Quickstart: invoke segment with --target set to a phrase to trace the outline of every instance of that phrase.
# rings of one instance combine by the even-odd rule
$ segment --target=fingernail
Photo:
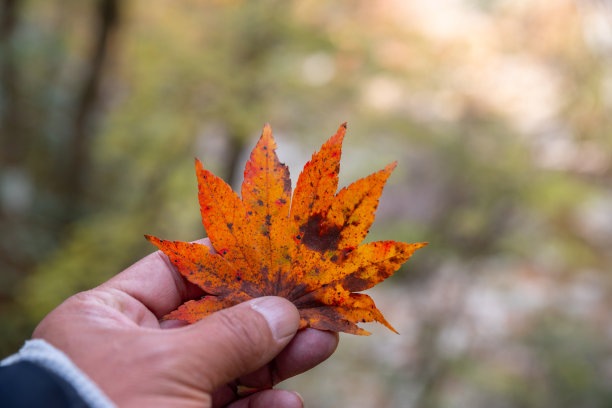
[[[293,391],[290,391],[301,401],[301,405],[303,408],[304,404],[304,400],[302,396],[297,392]]]
[[[288,337],[292,337],[297,331],[299,324],[299,315],[294,307],[285,299],[278,297],[271,296],[258,298],[251,302],[251,308],[259,313],[265,318],[274,337],[278,341],[284,340]]]

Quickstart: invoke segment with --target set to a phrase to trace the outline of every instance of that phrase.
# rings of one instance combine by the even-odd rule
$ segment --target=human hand
[[[165,255],[158,251],[141,260],[99,287],[72,296],[43,319],[34,332],[33,337],[42,338],[64,352],[118,405],[122,407],[270,407],[302,407],[301,397],[293,392],[271,389],[276,383],[310,369],[330,356],[337,346],[338,338],[336,333],[307,329],[297,332],[300,318],[297,310],[288,300],[277,297],[258,298],[215,313],[192,325],[177,327],[177,322],[159,321],[162,316],[175,309],[185,301],[202,295],[201,289],[189,283],[174,270]],[[243,398],[238,391],[239,386],[261,389]]]

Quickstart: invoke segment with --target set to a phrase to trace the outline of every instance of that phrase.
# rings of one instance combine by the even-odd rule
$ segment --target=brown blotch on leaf
[[[334,226],[322,225],[323,218],[321,214],[315,214],[309,218],[307,222],[300,227],[300,232],[302,236],[302,243],[312,250],[320,252],[324,252],[330,250],[337,250],[341,229],[334,225]]]
[[[290,177],[286,176],[288,177],[283,177],[283,189],[286,194],[290,194],[292,185]]]

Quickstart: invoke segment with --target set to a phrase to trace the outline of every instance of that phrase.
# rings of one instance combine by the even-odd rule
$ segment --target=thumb
[[[271,361],[290,341],[298,329],[300,320],[299,313],[293,304],[285,298],[269,296],[257,298],[217,312],[194,324],[185,328],[183,335],[189,337],[181,340],[182,354],[186,357],[188,365],[194,365],[193,370],[202,374],[200,385],[206,387],[208,392],[241,376],[252,372]]]

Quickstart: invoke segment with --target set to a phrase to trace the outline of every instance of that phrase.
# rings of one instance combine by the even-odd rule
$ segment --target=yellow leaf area
[[[301,326],[364,335],[370,333],[357,326],[359,322],[379,322],[395,332],[368,295],[359,293],[390,277],[415,251],[428,244],[384,241],[361,244],[374,220],[376,208],[385,183],[397,163],[392,163],[383,169],[344,188],[337,192],[342,142],[346,131],[344,123],[305,166],[298,179],[293,198],[289,170],[276,156],[276,145],[270,127],[266,126],[246,165],[240,198],[223,180],[204,168],[200,160],[195,160],[203,224],[214,249],[201,244],[163,240],[147,235],[148,240],[165,253],[176,268],[186,279],[202,288],[207,295],[197,300],[188,301],[165,317],[192,323],[214,312],[256,297],[272,295],[285,297],[295,304],[301,315]]]

